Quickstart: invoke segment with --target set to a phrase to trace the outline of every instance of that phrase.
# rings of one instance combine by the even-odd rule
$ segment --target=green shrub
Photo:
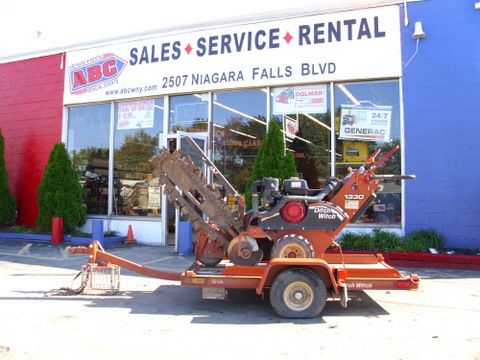
[[[400,236],[395,233],[381,229],[375,229],[370,233],[363,232],[357,233],[347,232],[341,235],[338,240],[344,250],[363,250],[389,252],[394,250],[398,250],[410,252],[424,252],[431,248],[439,250],[443,249],[443,245],[444,239],[439,233],[434,230],[420,230],[412,232],[405,238]]]
[[[117,231],[111,230],[107,231],[105,231],[104,234],[105,237],[115,237],[119,235]]]
[[[295,159],[294,154],[293,152],[289,151],[288,150],[284,159],[284,170],[283,179],[287,179],[292,177],[296,177],[298,176]]]
[[[387,252],[400,249],[402,242],[402,237],[393,232],[380,229],[373,229],[372,233],[368,233],[363,231],[359,233],[346,232],[339,238],[339,242],[342,244],[342,248],[348,250],[366,250]]]
[[[63,143],[56,143],[50,155],[43,178],[38,190],[38,202],[39,214],[37,220],[37,226],[42,230],[47,231],[51,229],[51,217],[59,217],[63,218],[63,224],[64,232],[69,233],[85,223],[86,216],[83,204],[83,191],[79,181],[77,173],[73,170],[71,161]]]
[[[342,246],[343,249],[348,250],[373,250],[373,240],[371,236],[365,232],[355,233],[349,232],[345,232],[347,233],[342,234],[338,240]]]
[[[373,245],[376,250],[387,252],[400,249],[402,242],[402,237],[393,232],[380,229],[373,229],[371,236],[373,239]]]
[[[4,142],[4,138],[0,130],[0,205],[0,226],[7,226],[14,225],[16,220],[16,201],[10,190],[8,183],[8,179],[5,162],[4,151],[5,147]]]
[[[26,226],[20,225],[16,226],[14,226],[11,228],[13,232],[18,233],[34,233],[35,231],[34,229]]]
[[[429,248],[441,249],[443,248],[444,238],[437,231],[433,230],[417,230],[409,234],[402,245],[402,250],[407,251],[428,251]]]
[[[70,230],[69,235],[71,235],[77,237],[87,237],[87,238],[92,236],[92,234],[91,233],[87,233],[82,231],[78,229],[75,229],[71,231]]]
[[[279,123],[275,118],[269,121],[268,132],[259,149],[253,165],[252,175],[246,185],[245,193],[246,195],[246,208],[251,209],[251,186],[254,181],[263,179],[265,177],[270,177],[282,179],[293,177],[297,175],[296,165],[293,153],[285,155],[285,141]]]

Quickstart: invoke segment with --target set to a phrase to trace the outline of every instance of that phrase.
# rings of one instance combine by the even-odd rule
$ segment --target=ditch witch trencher
[[[294,178],[285,180],[282,187],[278,178],[267,178],[254,182],[252,186],[252,211],[244,212],[244,200],[191,138],[187,137],[188,142],[202,161],[202,167],[209,171],[217,182],[208,184],[203,170],[196,166],[188,155],[179,150],[172,153],[167,149],[162,149],[159,155],[151,159],[155,167],[154,172],[170,202],[181,209],[181,214],[188,217],[199,234],[192,266],[180,274],[147,268],[103,251],[95,241],[88,248],[82,247],[70,248],[71,253],[90,253],[89,269],[94,269],[95,265],[115,264],[146,275],[169,280],[179,280],[183,286],[195,286],[203,288],[203,298],[225,299],[228,289],[235,288],[255,289],[258,295],[263,295],[268,289],[271,304],[279,316],[290,318],[307,318],[317,316],[323,310],[328,296],[340,299],[343,306],[347,305],[349,291],[384,289],[418,289],[419,279],[415,274],[404,276],[399,271],[385,263],[381,255],[373,254],[343,254],[340,245],[334,240],[347,224],[355,222],[374,200],[382,179],[399,180],[415,178],[407,175],[376,175],[375,171],[398,150],[398,145],[377,160],[381,150],[376,151],[362,166],[349,172],[345,179],[329,178],[323,189],[309,189],[305,180]],[[327,248],[338,248],[336,252],[327,252]]]

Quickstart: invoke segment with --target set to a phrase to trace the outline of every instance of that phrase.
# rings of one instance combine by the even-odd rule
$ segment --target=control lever
[[[416,179],[416,175],[403,175],[385,174],[379,175],[375,174],[375,178],[383,180],[407,180]]]

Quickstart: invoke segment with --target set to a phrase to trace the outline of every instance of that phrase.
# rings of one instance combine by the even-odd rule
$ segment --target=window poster
[[[340,129],[339,138],[342,139],[351,139],[367,141],[373,141],[390,142],[390,134],[392,107],[390,106],[371,106],[341,105]]]
[[[298,131],[298,122],[295,120],[287,116],[284,116],[284,132],[287,137],[291,138],[295,138],[297,136],[295,135]]]
[[[148,208],[151,209],[156,209],[160,208],[161,198],[161,194],[160,187],[156,186],[149,186],[148,189]]]
[[[154,98],[149,100],[132,101],[126,102],[122,102],[118,104],[118,115],[117,130],[139,129],[148,128],[154,128]]]
[[[327,85],[323,84],[323,85],[310,86],[288,87],[274,88],[272,93],[273,95],[273,115],[301,113],[313,113],[317,114],[326,112],[327,108]]]

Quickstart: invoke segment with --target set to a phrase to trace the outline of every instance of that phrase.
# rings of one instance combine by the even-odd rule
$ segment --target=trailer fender
[[[327,262],[322,259],[314,258],[275,258],[270,261],[266,267],[262,276],[262,278],[256,289],[256,293],[259,295],[263,295],[265,288],[270,288],[275,278],[282,272],[287,269],[300,268],[307,268],[312,270],[319,275],[325,284],[327,290],[332,290],[337,296],[340,292],[340,288],[344,285],[339,284],[332,269]]]

